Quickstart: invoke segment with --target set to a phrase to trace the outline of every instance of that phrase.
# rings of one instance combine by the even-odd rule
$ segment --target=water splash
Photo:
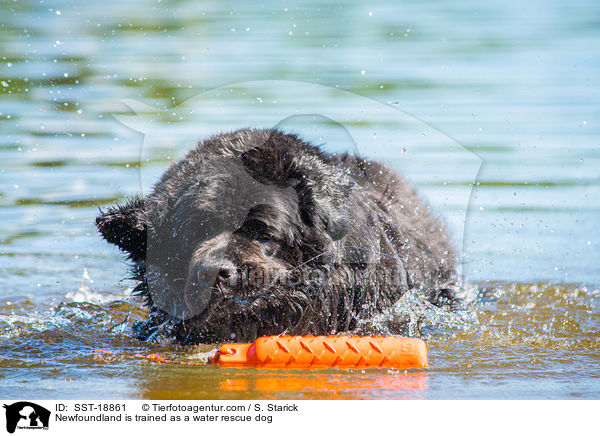
[[[78,289],[73,292],[67,292],[64,298],[68,301],[80,303],[106,304],[111,302],[130,298],[131,296],[132,288],[127,288],[119,293],[108,293],[105,291],[99,292],[92,289],[94,281],[90,276],[87,268],[83,268],[82,277],[83,279]]]
[[[430,302],[425,291],[413,289],[407,292],[394,306],[367,320],[360,320],[357,332],[361,334],[404,335],[429,339],[453,331],[461,331],[469,329],[478,322],[474,307],[474,303],[480,289],[474,285],[462,285],[457,291],[460,304],[453,306],[436,306]]]

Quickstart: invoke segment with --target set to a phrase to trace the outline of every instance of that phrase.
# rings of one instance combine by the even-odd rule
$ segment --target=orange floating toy
[[[427,348],[423,340],[417,338],[372,336],[293,336],[285,335],[260,337],[253,343],[227,343],[221,346],[216,355],[210,358],[209,362],[229,366],[288,367],[336,367],[355,368],[374,367],[419,368],[427,367]]]

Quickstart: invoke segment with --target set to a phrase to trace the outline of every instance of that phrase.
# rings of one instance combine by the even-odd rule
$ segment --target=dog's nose
[[[236,272],[233,265],[223,265],[220,267],[215,279],[215,283],[230,284],[235,276]]]
[[[228,261],[223,261],[219,262],[196,262],[190,266],[184,292],[184,297],[186,305],[191,312],[192,316],[197,315],[203,312],[209,304],[215,287],[220,284],[229,286],[233,284],[237,273],[234,265]]]
[[[237,274],[235,267],[230,261],[223,261],[217,264],[202,263],[195,267],[197,281],[200,286],[205,287],[210,287],[219,284],[232,284]]]

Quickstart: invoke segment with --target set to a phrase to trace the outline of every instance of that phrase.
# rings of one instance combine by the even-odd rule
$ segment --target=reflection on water
[[[0,398],[598,398],[600,390],[598,290],[600,283],[600,243],[597,230],[600,201],[599,57],[592,51],[600,36],[598,1],[477,2],[473,0],[384,2],[310,2],[301,8],[267,2],[232,5],[189,1],[107,0],[97,4],[55,0],[51,2],[20,1],[0,3]],[[387,370],[267,372],[167,365],[133,359],[134,354],[158,352],[182,360],[195,359],[196,349],[141,343],[131,338],[131,324],[147,315],[131,297],[126,264],[119,252],[99,239],[92,222],[99,208],[145,190],[194,141],[227,126],[247,127],[248,114],[292,114],[299,102],[319,113],[343,108],[357,116],[346,119],[362,152],[406,171],[450,227],[458,245],[463,245],[463,271],[467,279],[478,284],[474,303],[456,312],[434,309],[410,294],[392,311],[366,323],[364,328],[384,332],[402,323],[406,333],[421,336],[428,342],[431,368],[425,373],[396,373]],[[231,84],[264,80],[291,81],[336,89],[317,105],[308,94],[289,90],[270,94],[247,87],[221,93],[198,118],[172,111],[189,99]],[[411,115],[412,123],[399,126],[382,117],[376,124],[364,118],[340,93],[349,91]],[[293,119],[286,126],[311,139],[334,147],[339,138],[336,120],[318,116]],[[134,115],[123,99],[141,101],[160,114],[153,121],[153,142],[113,118]],[[458,143],[482,160],[475,184],[462,159],[448,159],[448,143]],[[458,194],[472,189],[466,221]],[[112,355],[91,353],[97,348],[112,350]],[[187,143],[178,143],[176,132],[183,132]],[[387,134],[398,140],[377,144]],[[223,112],[222,107],[237,107],[238,113]]]
[[[198,380],[191,380],[192,374],[174,376],[169,370],[172,387],[165,389],[166,384],[159,378],[140,385],[142,398],[157,399],[191,399],[198,398],[198,392],[204,391],[207,398],[226,399],[312,399],[424,399],[427,386],[428,373],[413,373],[390,370],[349,371],[330,371],[314,370],[298,371],[293,373],[283,370],[270,373],[263,373],[259,370],[240,371],[236,373],[227,373],[221,370],[210,383],[199,385]]]

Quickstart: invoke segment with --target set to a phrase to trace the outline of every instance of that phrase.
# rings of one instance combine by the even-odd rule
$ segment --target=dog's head
[[[316,148],[291,135],[271,130],[245,130],[211,138],[170,168],[147,198],[133,200],[126,205],[110,208],[96,219],[97,225],[104,238],[127,252],[140,271],[142,282],[140,289],[153,309],[165,315],[161,318],[175,320],[174,335],[183,343],[213,342],[227,340],[249,341],[260,335],[306,330],[306,323],[319,323],[325,305],[332,304],[323,293],[330,276],[331,266],[340,260],[338,243],[350,229],[349,212],[352,180],[340,166],[334,164]]]

